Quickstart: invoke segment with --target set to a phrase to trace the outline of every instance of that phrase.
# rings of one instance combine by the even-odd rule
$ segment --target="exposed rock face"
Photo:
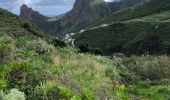
[[[25,19],[30,20],[38,26],[45,31],[47,31],[47,27],[51,26],[49,25],[51,24],[47,21],[48,19],[49,18],[45,16],[36,11],[35,11],[31,8],[27,7],[26,5],[22,5],[20,9],[20,17]]]
[[[32,17],[31,17],[33,13],[33,12],[32,8],[28,8],[26,5],[22,5],[21,7],[20,16],[21,17],[25,19],[32,20]]]
[[[107,3],[102,0],[76,0],[76,1],[73,8],[70,12],[66,13],[66,15],[62,18],[61,18],[59,23],[60,29],[63,33],[67,33],[67,31],[74,31],[80,29],[82,27],[84,27],[91,23],[104,17],[106,17],[110,15],[112,11],[111,10],[111,9]]]

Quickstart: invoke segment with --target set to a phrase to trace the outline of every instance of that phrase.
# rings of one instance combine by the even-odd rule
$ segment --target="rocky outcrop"
[[[60,27],[58,31],[63,33],[64,34],[66,33],[75,31],[81,29],[81,28],[86,26],[90,24],[95,21],[105,17],[109,16],[112,12],[108,4],[102,0],[76,0],[76,1],[73,8],[70,12],[66,13],[64,17],[61,18],[58,25],[60,26],[58,27]]]
[[[38,26],[45,31],[48,31],[48,27],[51,25],[48,21],[49,18],[41,14],[37,11],[35,11],[31,8],[27,7],[27,5],[22,5],[20,9],[20,16],[19,14],[20,17],[31,21],[37,25]]]

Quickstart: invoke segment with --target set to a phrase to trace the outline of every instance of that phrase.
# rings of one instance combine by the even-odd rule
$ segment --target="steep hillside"
[[[94,28],[88,29],[80,34],[76,40],[75,39],[75,44],[78,46],[85,44],[89,45],[89,47],[93,47],[97,48],[104,54],[110,54],[114,52],[123,52],[127,54],[137,54],[152,53],[150,54],[157,53],[169,53],[169,41],[170,43],[169,36],[170,32],[169,34],[168,28],[170,27],[169,18],[169,14],[170,6],[168,6],[170,2],[166,0],[153,0],[151,1],[146,3],[139,6],[139,5],[133,8],[127,9],[116,13],[111,17],[108,18],[109,20],[106,19],[106,23],[108,22],[112,22],[111,24],[107,24]],[[131,9],[133,9],[134,10],[127,13],[127,11]],[[150,15],[145,17],[140,17],[146,15]],[[158,14],[153,14],[153,13],[157,13]],[[133,20],[128,20],[128,19],[132,19]],[[127,21],[122,21],[122,20],[126,20]]]
[[[114,71],[115,69],[116,70],[116,66],[113,61],[108,58],[99,56],[95,56],[87,54],[78,54],[77,50],[69,47],[61,48],[65,46],[65,44],[59,40],[49,41],[54,38],[52,38],[46,34],[30,22],[19,18],[18,16],[12,14],[6,10],[0,9],[0,100],[26,100],[24,99],[33,100],[56,100],[60,99],[77,100],[85,99],[86,100],[102,99],[106,98],[111,99],[115,98],[116,96],[112,89],[112,81],[109,77],[105,75],[106,68],[110,65]],[[115,75],[118,73],[115,71]]]

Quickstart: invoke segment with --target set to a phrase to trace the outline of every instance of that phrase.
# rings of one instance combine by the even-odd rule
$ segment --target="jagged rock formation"
[[[34,23],[38,26],[45,31],[48,31],[48,26],[49,28],[52,24],[49,22],[48,21],[49,17],[47,17],[41,14],[37,11],[35,11],[31,8],[27,7],[27,5],[22,5],[20,9],[20,17],[31,21]]]
[[[110,5],[106,5],[108,4],[102,0],[76,0],[76,1],[73,8],[70,12],[66,13],[64,17],[60,19],[59,23],[58,26],[59,24],[59,29],[58,31],[62,32],[64,34],[68,32],[72,32],[80,29],[81,28],[86,26],[97,20],[101,19],[101,18],[109,16],[112,12],[109,6]]]

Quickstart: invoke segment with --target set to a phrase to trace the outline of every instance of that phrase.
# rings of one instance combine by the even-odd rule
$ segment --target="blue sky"
[[[49,16],[53,16],[57,15],[62,14],[70,10],[71,8],[72,10],[73,5],[75,1],[76,0],[0,0],[0,7],[8,10],[16,14],[19,14],[20,9],[19,11],[21,5],[24,4],[25,4],[37,11],[38,11],[44,15]],[[114,1],[112,0],[104,0],[108,2]]]

